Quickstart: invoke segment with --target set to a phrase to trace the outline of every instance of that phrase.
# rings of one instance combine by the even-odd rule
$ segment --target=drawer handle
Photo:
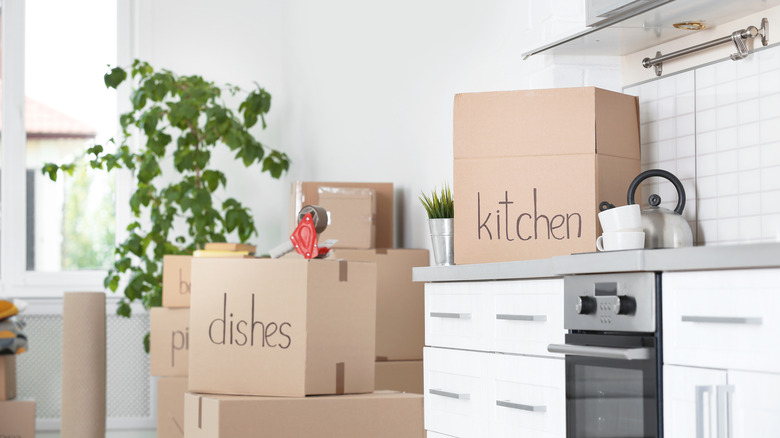
[[[750,325],[762,325],[762,317],[726,317],[704,316],[682,316],[681,318],[682,322],[707,323],[739,324]]]
[[[451,398],[465,400],[470,400],[470,394],[462,394],[435,389],[429,389],[429,393],[435,395]]]
[[[527,315],[505,314],[496,314],[496,319],[499,320],[527,321],[534,321],[543,322],[547,321],[547,315]]]
[[[471,313],[459,313],[439,312],[431,312],[429,316],[439,318],[464,319],[471,319]]]
[[[521,404],[508,401],[497,400],[496,403],[497,406],[533,412],[546,412],[546,406],[537,406]]]

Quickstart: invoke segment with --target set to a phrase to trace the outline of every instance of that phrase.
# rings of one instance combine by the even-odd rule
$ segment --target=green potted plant
[[[454,210],[454,204],[452,194],[449,186],[445,183],[439,192],[435,189],[428,195],[422,193],[419,197],[427,213],[429,220],[429,227],[431,235],[434,262],[436,266],[445,266],[454,264],[453,226]]]
[[[247,93],[235,110],[227,106],[223,98],[223,89],[197,75],[181,76],[167,70],[155,70],[148,63],[136,60],[129,71],[135,85],[130,95],[132,110],[119,116],[122,135],[114,152],[109,152],[101,145],[92,146],[86,152],[91,167],[109,172],[120,167],[131,171],[135,182],[135,190],[130,199],[130,206],[135,219],[127,228],[128,237],[114,248],[115,259],[104,280],[104,286],[114,292],[123,284],[123,296],[116,311],[120,315],[130,317],[132,301],[140,300],[147,309],[161,304],[163,254],[189,254],[207,242],[224,242],[229,234],[235,232],[242,243],[257,234],[251,211],[235,199],[215,192],[227,186],[227,175],[214,167],[211,161],[212,151],[226,147],[247,167],[258,165],[273,178],[279,178],[289,167],[290,161],[286,154],[263,145],[249,131],[260,120],[262,128],[266,128],[265,115],[270,109],[271,95],[259,86]],[[115,67],[103,77],[107,87],[116,88],[129,77],[123,68]],[[75,165],[46,163],[41,171],[55,181],[60,170],[73,174]],[[186,225],[186,233],[177,235],[174,229],[174,221],[183,220]],[[143,142],[135,151],[131,148],[129,140],[137,135]],[[237,87],[228,85],[224,88],[233,96],[246,93]],[[144,343],[148,352],[148,333]],[[166,168],[165,180],[160,177]]]

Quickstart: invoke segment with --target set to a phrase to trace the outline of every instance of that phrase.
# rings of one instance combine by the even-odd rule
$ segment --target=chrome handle
[[[734,385],[719,385],[717,388],[717,403],[718,417],[717,438],[731,438],[733,430],[732,429],[731,395],[734,391]]]
[[[527,315],[505,314],[496,314],[496,319],[499,320],[527,321],[534,321],[543,322],[547,321],[547,315]]]
[[[562,353],[564,354],[599,358],[625,360],[648,360],[651,356],[651,348],[621,348],[601,347],[559,344],[549,344],[547,350],[552,353]]]
[[[762,317],[728,317],[706,316],[681,316],[681,322],[706,323],[737,324],[754,325],[762,325]]]
[[[537,406],[521,404],[508,401],[497,400],[496,403],[497,406],[533,412],[539,412],[543,413],[546,412],[546,406]]]
[[[470,400],[470,394],[463,394],[445,391],[437,389],[429,389],[429,393],[435,395],[451,398],[465,400]]]
[[[471,313],[460,313],[438,312],[430,312],[431,317],[443,318],[460,319],[471,319]]]
[[[695,389],[696,393],[696,397],[695,401],[696,405],[696,438],[705,438],[704,431],[705,420],[704,419],[704,394],[711,394],[711,386],[696,386]]]

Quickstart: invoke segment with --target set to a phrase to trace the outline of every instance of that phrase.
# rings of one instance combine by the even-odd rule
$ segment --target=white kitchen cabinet
[[[664,363],[716,368],[780,372],[780,351],[777,347],[780,336],[780,315],[774,310],[780,307],[780,269],[754,269],[748,270],[699,271],[664,273],[663,280]]]
[[[780,303],[780,269],[756,269],[665,273],[663,278],[664,400],[664,426],[666,436],[675,437],[679,436],[703,438],[740,438],[773,437],[780,435],[780,404],[776,401],[780,390],[780,352],[777,340],[780,336],[780,320],[773,311]]]
[[[425,427],[429,437],[443,436],[456,438],[533,436],[547,438],[565,438],[565,363],[562,355],[547,352],[547,344],[563,342],[563,280],[559,278],[521,280],[427,283],[425,287],[426,343],[424,354]]]
[[[489,401],[487,372],[491,355],[472,351],[460,351],[451,349],[427,347],[424,350],[424,421],[425,429],[461,438],[477,438],[483,436],[488,426],[488,411]]]
[[[716,423],[717,417],[716,388],[727,385],[727,374],[725,370],[718,370],[670,365],[665,365],[663,371],[664,435],[670,437],[716,438]]]
[[[549,358],[500,354],[494,354],[492,359],[489,382],[489,419],[491,437],[506,438],[521,436],[531,436],[543,438],[566,437],[566,402],[565,379],[565,362],[557,358]]]

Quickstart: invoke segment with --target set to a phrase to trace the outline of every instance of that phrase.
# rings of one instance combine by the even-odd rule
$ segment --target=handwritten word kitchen
[[[477,192],[477,237],[481,240],[493,240],[522,241],[548,239],[567,240],[582,237],[582,215],[577,212],[540,212],[538,206],[538,198],[542,196],[534,187],[533,192],[533,205],[525,205],[511,200],[509,192],[505,190],[503,200],[497,199],[495,212],[491,206],[494,200],[483,199],[481,192]]]

